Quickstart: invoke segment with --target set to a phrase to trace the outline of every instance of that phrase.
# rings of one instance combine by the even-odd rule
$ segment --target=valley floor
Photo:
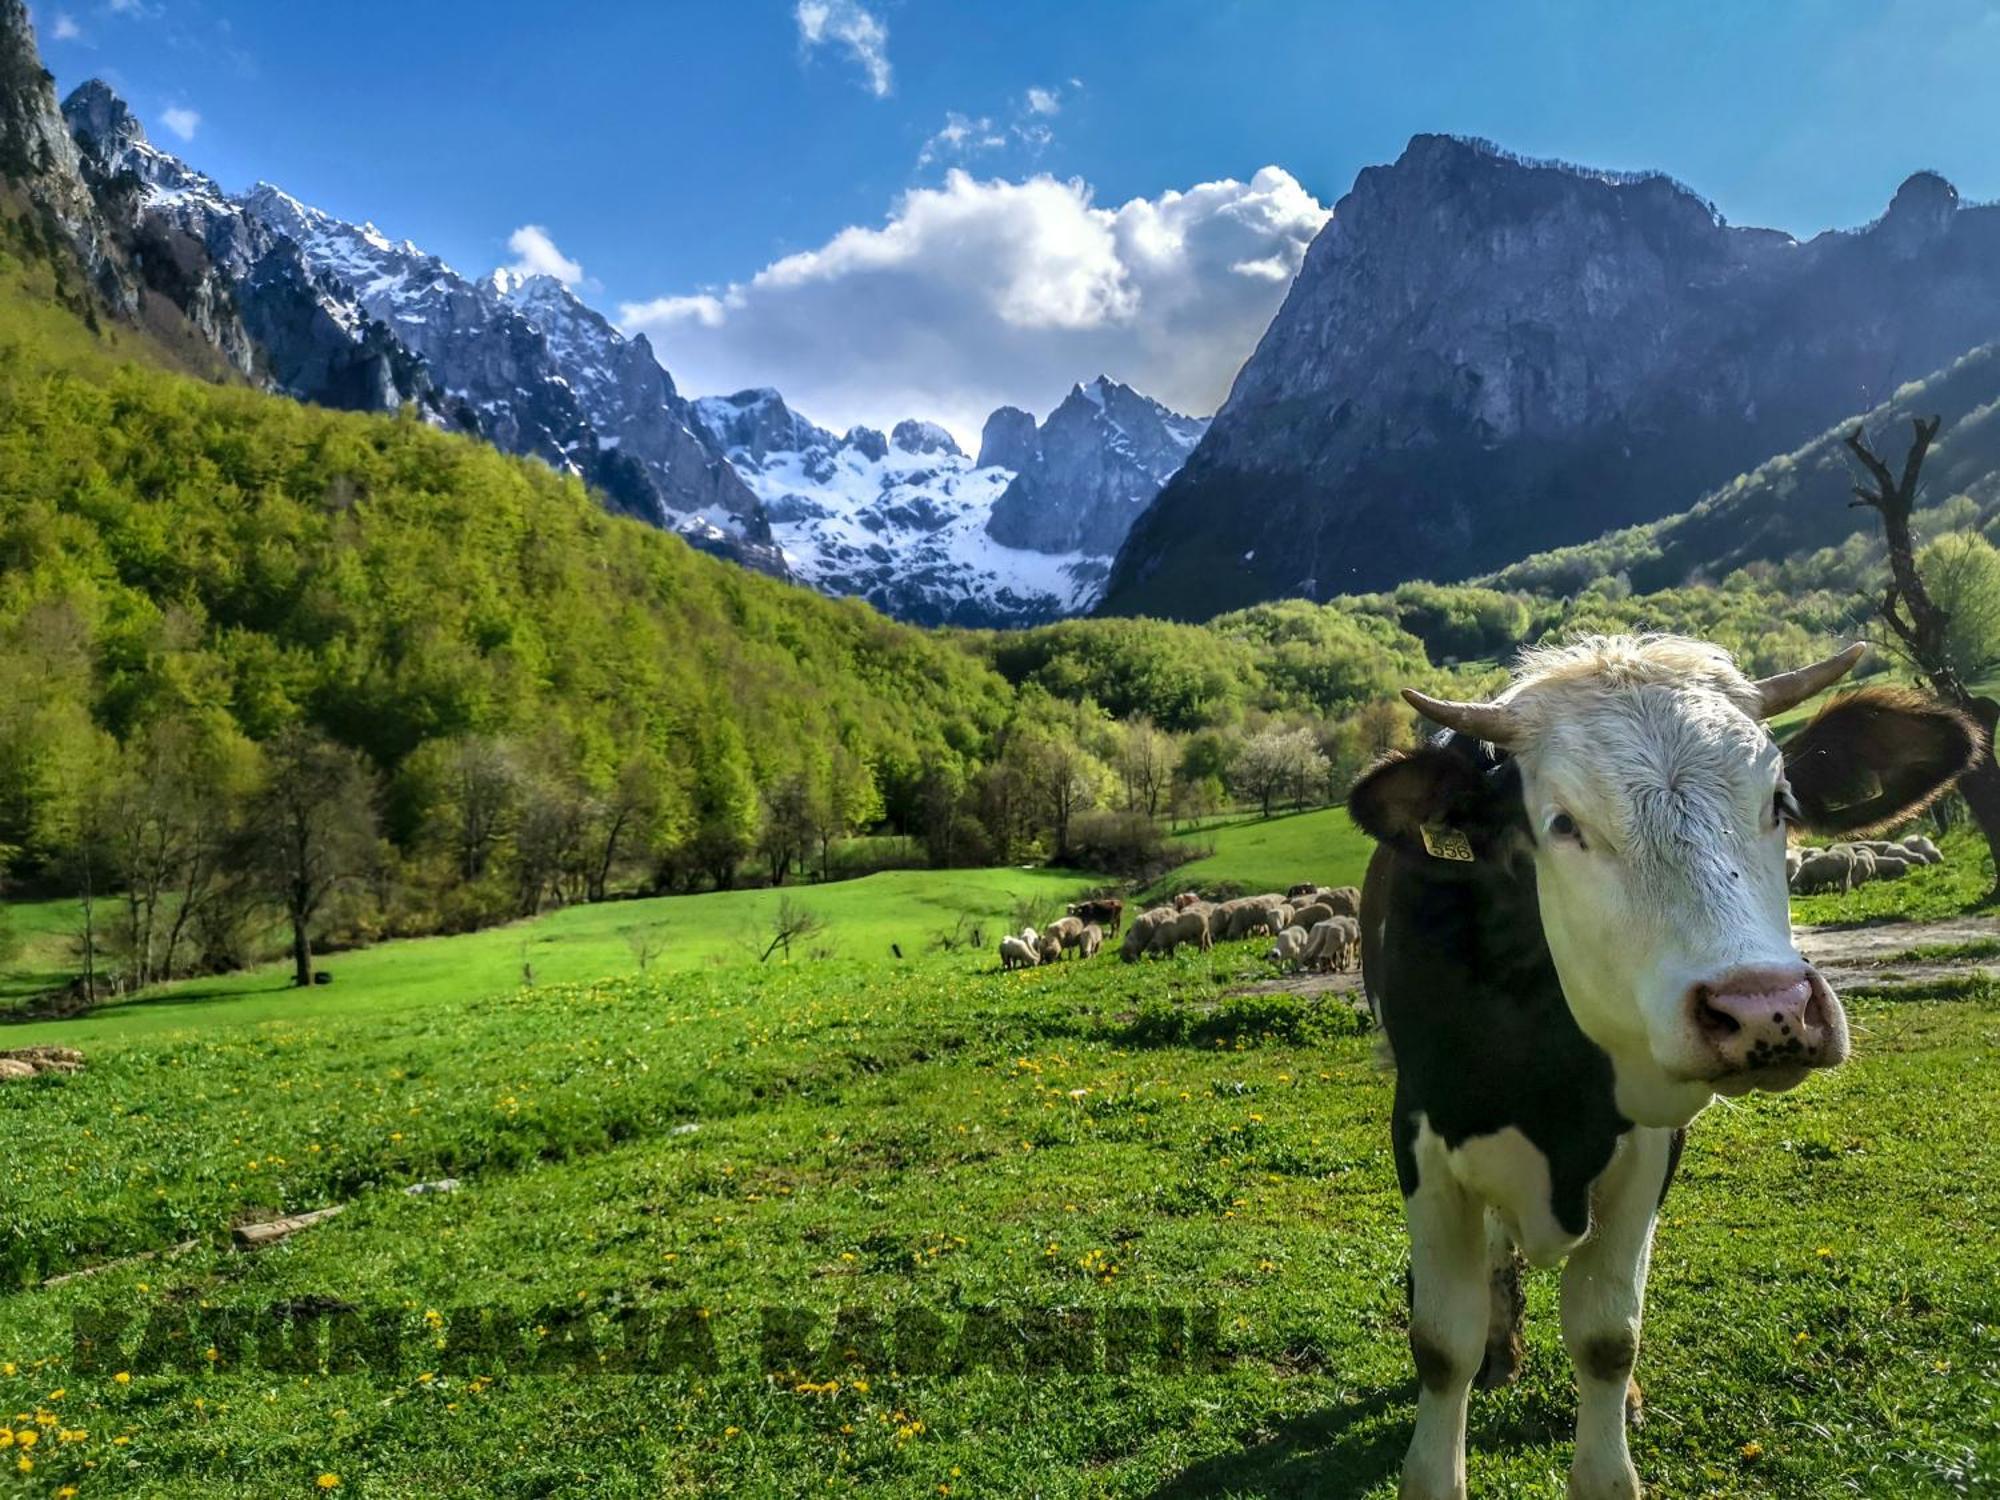
[[[435,980],[407,1005],[370,1004],[358,983],[294,1012],[215,999],[96,1019],[85,1072],[0,1087],[9,1161],[0,1307],[0,1398],[22,1415],[1,1481],[36,1494],[374,1495],[1390,1496],[1414,1397],[1403,1333],[1403,1230],[1385,1129],[1391,1083],[1354,1008],[1339,997],[1237,993],[1264,975],[1257,943],[1130,966],[1104,959],[1002,975],[986,953],[743,964],[488,993]],[[1641,1374],[1651,1416],[1634,1449],[1658,1496],[1971,1496],[2000,1484],[2000,1311],[1989,1238],[2000,1209],[1999,984],[1976,977],[1906,995],[1851,986],[1857,1060],[1791,1095],[1714,1108],[1697,1125],[1660,1231]],[[1530,1361],[1522,1384],[1474,1403],[1472,1482],[1480,1495],[1560,1496],[1572,1400],[1549,1275],[1530,1282]],[[228,1224],[339,1203],[345,1213],[261,1253],[228,1249]],[[181,1251],[49,1286],[44,1278],[178,1245]]]

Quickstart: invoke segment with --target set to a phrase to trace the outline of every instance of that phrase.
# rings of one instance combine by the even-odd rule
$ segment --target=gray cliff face
[[[260,184],[240,200],[247,213],[295,245],[314,269],[357,292],[362,310],[417,356],[483,436],[506,451],[534,455],[595,485],[617,509],[682,534],[697,545],[772,574],[785,573],[760,504],[702,429],[643,339],[628,339],[554,279],[502,271],[475,282],[407,240],[395,243],[370,224],[350,225],[267,184]]]
[[[1206,421],[1177,414],[1124,385],[1101,376],[1086,386],[1077,386],[1036,431],[1026,413],[1004,407],[989,419],[981,445],[982,464],[991,450],[1016,458],[1017,475],[995,505],[987,531],[1000,544],[1047,553],[1114,554],[1137,518],[1184,462],[1206,429]]]
[[[179,305],[199,333],[243,375],[296,398],[345,409],[393,410],[414,402],[440,422],[449,417],[420,360],[363,310],[349,289],[310,267],[294,244],[242,210],[214,181],[152,145],[122,100],[103,82],[93,79],[77,88],[63,104],[63,114],[104,211],[122,230],[144,284]]]
[[[53,79],[41,63],[24,0],[0,0],[0,178],[20,190],[72,247],[96,291],[117,315],[130,319],[138,317],[143,290],[124,246],[100,209],[79,150],[57,105]]]
[[[1002,406],[990,415],[983,427],[977,461],[980,467],[1000,467],[1018,472],[1033,462],[1037,449],[1037,424],[1032,414],[1018,407]]]
[[[1128,537],[1112,572],[1103,608],[1202,616],[1264,598],[1380,588],[1410,577],[1452,578],[1688,505],[1706,489],[2000,332],[2000,209],[1967,209],[1934,173],[1912,177],[1877,224],[1800,243],[1776,232],[1728,227],[1695,195],[1661,176],[1622,176],[1520,160],[1482,143],[1420,135],[1394,165],[1364,170],[1312,246],[1292,290],[1197,450]]]

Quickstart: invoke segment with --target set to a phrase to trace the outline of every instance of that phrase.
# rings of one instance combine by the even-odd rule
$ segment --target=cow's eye
[[[1548,824],[1548,832],[1553,838],[1572,841],[1581,846],[1583,842],[1582,832],[1575,819],[1565,811],[1559,811],[1553,815]]]
[[[1773,800],[1773,820],[1776,825],[1782,826],[1795,822],[1800,816],[1800,810],[1789,786],[1782,782],[1774,789]]]

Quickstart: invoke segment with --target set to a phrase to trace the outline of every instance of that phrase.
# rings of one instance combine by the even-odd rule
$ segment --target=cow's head
[[[1744,678],[1721,648],[1673,637],[1609,637],[1527,654],[1513,685],[1493,703],[1446,703],[1409,690],[1407,700],[1460,738],[1392,758],[1369,771],[1349,801],[1357,824],[1378,839],[1427,858],[1471,857],[1507,868],[1531,861],[1544,935],[1568,1004],[1582,1030],[1612,1056],[1623,1109],[1644,1124],[1688,1119],[1712,1094],[1785,1089],[1848,1056],[1847,1022],[1837,996],[1792,945],[1785,863],[1789,827],[1852,835],[1900,822],[1944,792],[1981,752],[1980,732],[1958,712],[1903,688],[1866,688],[1835,699],[1780,748],[1762,724],[1837,682],[1864,648],[1757,683]],[[1464,739],[1492,748],[1468,756]]]

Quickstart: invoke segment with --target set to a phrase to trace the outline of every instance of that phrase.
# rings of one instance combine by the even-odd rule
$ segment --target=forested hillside
[[[1849,506],[1857,470],[1843,442],[1858,424],[1871,434],[1883,434],[1892,454],[1906,437],[1912,416],[1941,416],[1944,425],[1926,460],[1923,499],[1934,511],[1920,519],[1932,530],[1991,528],[2000,512],[2000,345],[1986,345],[1922,379],[1911,381],[1873,410],[1842,420],[1792,452],[1780,454],[1713,491],[1686,512],[1523,559],[1485,580],[1503,588],[1569,594],[1615,576],[1642,592],[1723,578],[1740,567],[1824,583],[1855,584],[1881,554],[1874,518]]]

